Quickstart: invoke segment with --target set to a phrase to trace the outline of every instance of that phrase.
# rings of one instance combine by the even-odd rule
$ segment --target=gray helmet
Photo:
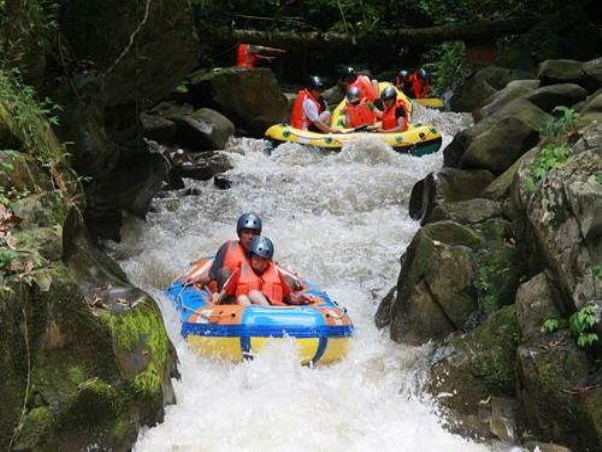
[[[258,236],[253,238],[249,246],[248,251],[249,255],[256,255],[263,258],[270,260],[272,259],[274,252],[274,248],[273,244],[271,240],[265,236]]]
[[[243,229],[249,229],[256,230],[261,234],[262,226],[262,222],[259,216],[255,214],[251,213],[245,213],[239,217],[236,228],[237,234]]]
[[[401,69],[398,74],[398,78],[403,81],[405,81],[407,80],[409,76],[409,72],[407,70],[403,69]]]
[[[362,94],[361,90],[357,87],[353,86],[354,87],[351,87],[347,90],[346,95],[348,102],[353,104],[354,103],[359,102]]]
[[[430,81],[431,80],[431,76],[425,69],[421,68],[419,68],[419,69],[417,72],[419,78],[426,81]]]
[[[309,77],[308,81],[307,88],[320,91],[324,89],[325,85],[324,81],[321,77],[316,75],[313,75]]]
[[[341,79],[343,82],[350,83],[354,82],[357,78],[357,74],[354,68],[349,66],[349,67],[344,68],[342,71]]]
[[[380,97],[382,101],[392,100],[396,100],[397,98],[397,93],[396,89],[392,86],[388,86],[381,92]]]

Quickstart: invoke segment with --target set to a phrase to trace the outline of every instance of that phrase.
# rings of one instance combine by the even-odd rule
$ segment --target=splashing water
[[[490,450],[449,433],[441,427],[433,401],[422,390],[428,375],[427,357],[428,347],[410,347],[391,342],[386,331],[377,331],[372,319],[379,301],[396,282],[399,271],[399,258],[419,226],[407,216],[407,205],[413,183],[441,166],[442,152],[420,158],[397,154],[376,139],[367,139],[349,146],[339,153],[328,153],[292,144],[282,144],[269,155],[262,140],[233,139],[226,150],[235,168],[227,174],[234,182],[232,189],[220,191],[209,182],[188,182],[199,190],[200,196],[172,196],[156,200],[147,223],[135,220],[126,221],[123,242],[114,246],[114,253],[131,279],[160,301],[168,332],[177,349],[180,362],[181,379],[173,382],[178,403],[167,407],[164,423],[141,431],[135,451],[249,450],[324,451],[341,450],[426,451]],[[177,315],[161,291],[197,257],[213,253],[223,241],[234,238],[235,219],[244,211],[255,211],[263,217],[264,233],[275,242],[277,261],[294,266],[305,278],[318,284],[348,310],[357,330],[347,359],[329,367],[310,368],[299,366],[294,342],[271,343],[255,360],[239,364],[224,363],[194,355],[180,336]],[[437,113],[438,127],[450,135],[468,123],[465,117]]]

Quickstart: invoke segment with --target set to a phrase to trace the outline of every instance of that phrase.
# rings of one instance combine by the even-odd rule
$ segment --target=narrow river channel
[[[219,190],[210,182],[186,181],[199,194],[187,197],[174,192],[155,200],[147,221],[127,220],[123,242],[113,246],[113,252],[131,279],[159,300],[171,339],[178,350],[181,378],[174,382],[178,404],[167,407],[164,422],[140,433],[135,451],[257,450],[314,451],[476,451],[503,448],[473,443],[444,430],[433,401],[422,389],[427,376],[428,346],[418,348],[392,343],[387,332],[377,330],[372,320],[379,301],[396,282],[399,271],[399,258],[420,225],[409,218],[407,208],[412,184],[442,165],[442,152],[420,158],[397,154],[373,137],[335,154],[286,143],[268,154],[265,141],[241,138],[233,140],[226,151],[235,167],[227,174],[234,184],[230,190]],[[329,367],[300,367],[293,343],[269,346],[257,359],[236,365],[209,360],[192,354],[180,336],[176,313],[161,291],[197,257],[214,253],[222,242],[235,237],[235,221],[243,211],[254,211],[262,216],[265,234],[275,242],[277,261],[292,266],[307,279],[318,284],[347,309],[356,327],[352,348],[346,360]],[[445,134],[444,146],[456,132],[469,125],[468,116],[422,110],[417,112],[417,120],[433,124]]]

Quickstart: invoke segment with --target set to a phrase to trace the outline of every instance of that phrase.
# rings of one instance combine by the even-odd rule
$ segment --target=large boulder
[[[533,229],[538,246],[555,276],[557,283],[569,304],[566,308],[572,311],[594,302],[602,309],[602,280],[596,275],[595,266],[599,265],[602,247],[602,188],[596,176],[602,173],[602,149],[584,151],[568,159],[565,164],[550,172],[543,180],[529,201],[527,207],[527,217]]]
[[[487,132],[493,127],[506,118],[513,118],[521,121],[532,130],[537,131],[553,118],[551,116],[534,105],[526,99],[518,98],[508,103],[501,109],[496,111],[479,122],[472,127],[464,130],[457,134],[449,145],[444,150],[444,166],[459,167],[463,155],[477,137]]]
[[[602,444],[602,390],[599,385],[591,382],[600,381],[602,375],[596,370],[586,352],[579,349],[567,330],[560,329],[547,335],[543,327],[544,323],[551,319],[559,320],[563,313],[562,303],[558,303],[560,296],[556,291],[549,278],[544,274],[540,274],[522,285],[517,292],[516,303],[517,320],[520,328],[522,342],[518,350],[518,396],[522,406],[527,427],[544,440],[566,443],[577,450],[592,451],[598,450]]]
[[[92,60],[104,77],[106,107],[125,106],[135,103],[140,111],[152,105],[170,93],[189,72],[197,62],[198,52],[198,41],[195,34],[193,13],[189,3],[183,0],[159,0],[143,5],[136,1],[109,0],[101,2],[85,0],[71,0],[60,7],[59,22],[61,31],[69,42],[75,57],[79,59]]]
[[[547,60],[541,63],[537,72],[537,78],[542,81],[542,85],[548,85],[569,83],[579,85],[587,89],[593,89],[594,85],[592,80],[584,70],[582,62],[573,60],[559,59],[561,60]]]
[[[251,69],[230,68],[207,72],[197,72],[190,77],[189,88],[191,99],[197,107],[206,107],[214,109],[230,118],[237,126],[245,129],[248,133],[258,137],[263,137],[265,130],[271,125],[287,120],[289,115],[288,102],[281,92],[277,81],[272,71],[267,68]]]
[[[526,79],[530,78],[530,74],[526,72],[494,66],[489,66],[472,74],[467,80],[465,85],[460,93],[452,98],[451,102],[451,106],[454,111],[471,111],[485,104],[490,97],[503,88],[512,80]]]
[[[587,102],[584,106],[579,113],[580,117],[577,122],[581,125],[587,124],[594,121],[602,124],[602,92],[598,92],[588,98]]]
[[[493,417],[490,413],[484,414],[491,398],[493,407],[500,397],[509,398],[514,396],[515,381],[516,351],[519,337],[513,306],[509,306],[496,312],[482,324],[468,334],[456,335],[441,344],[433,354],[433,364],[428,389],[445,409],[445,417],[452,430],[468,434],[489,437],[501,435],[500,430],[496,428],[495,421],[505,421],[509,427],[514,425],[513,415]],[[516,440],[516,431],[510,437],[504,437],[505,440]]]
[[[491,97],[487,99],[485,104],[477,109],[473,110],[472,115],[475,122],[477,122],[490,115],[515,99],[526,96],[533,93],[538,88],[540,84],[539,80],[516,80],[508,83],[508,85],[501,90],[494,93]]]
[[[431,221],[430,217],[431,213],[436,206],[446,202],[456,202],[463,201],[478,197],[483,189],[493,181],[494,177],[490,172],[482,170],[474,171],[455,169],[457,168],[444,168],[436,173],[430,173],[423,179],[419,181],[413,186],[409,203],[409,214],[413,219],[420,220],[423,225]]]
[[[464,169],[485,169],[496,175],[500,175],[507,169],[521,156],[538,142],[540,132],[516,117],[505,117],[486,131],[475,138],[460,159],[460,167]]]
[[[177,131],[175,141],[180,145],[188,149],[198,151],[209,150],[224,149],[228,138],[234,134],[235,126],[230,120],[220,113],[208,108],[203,108],[182,118],[177,123]]]
[[[378,323],[383,326],[390,322],[390,333],[393,340],[417,345],[433,338],[441,339],[450,333],[463,327],[470,315],[477,307],[472,287],[473,273],[472,259],[473,251],[481,247],[482,239],[470,229],[453,222],[441,222],[427,225],[415,236],[402,259],[402,267],[398,281],[396,298],[393,303],[384,303],[377,314]]]
[[[570,107],[585,99],[587,95],[587,91],[581,86],[571,83],[563,83],[561,84],[557,84],[544,86],[536,90],[531,94],[526,96],[529,101],[544,111],[550,113],[557,106],[563,106]]]
[[[583,71],[601,87],[602,87],[602,57],[600,57],[595,59],[585,62],[582,67]]]

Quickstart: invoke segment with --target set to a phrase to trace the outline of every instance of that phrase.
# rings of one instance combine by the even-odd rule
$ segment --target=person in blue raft
[[[248,249],[249,259],[233,272],[219,292],[213,294],[213,304],[220,304],[228,296],[235,297],[237,303],[243,305],[253,304],[266,306],[273,305],[278,306],[306,304],[315,301],[315,297],[299,292],[294,292],[290,287],[284,275],[273,262],[274,246],[271,240],[264,236],[257,236],[252,240]]]
[[[184,284],[189,285],[207,286],[216,281],[218,293],[221,293],[227,284],[227,289],[219,299],[218,303],[228,303],[239,302],[243,304],[303,304],[314,301],[313,297],[305,295],[295,291],[301,288],[302,284],[296,276],[279,268],[272,262],[273,252],[273,244],[269,239],[257,241],[262,231],[262,221],[258,215],[251,213],[245,213],[238,218],[236,229],[239,240],[228,241],[221,245],[213,261],[207,261],[202,265],[195,267],[181,277]],[[259,284],[262,288],[264,284],[263,277],[270,279],[268,293],[263,299],[255,294],[250,298],[239,297],[233,289],[244,272],[243,282],[252,276],[249,269],[259,276]],[[284,283],[282,298],[271,292],[274,283],[273,272],[275,268],[280,278]],[[254,253],[251,252],[251,246],[255,243]],[[214,295],[214,301],[218,300]]]

